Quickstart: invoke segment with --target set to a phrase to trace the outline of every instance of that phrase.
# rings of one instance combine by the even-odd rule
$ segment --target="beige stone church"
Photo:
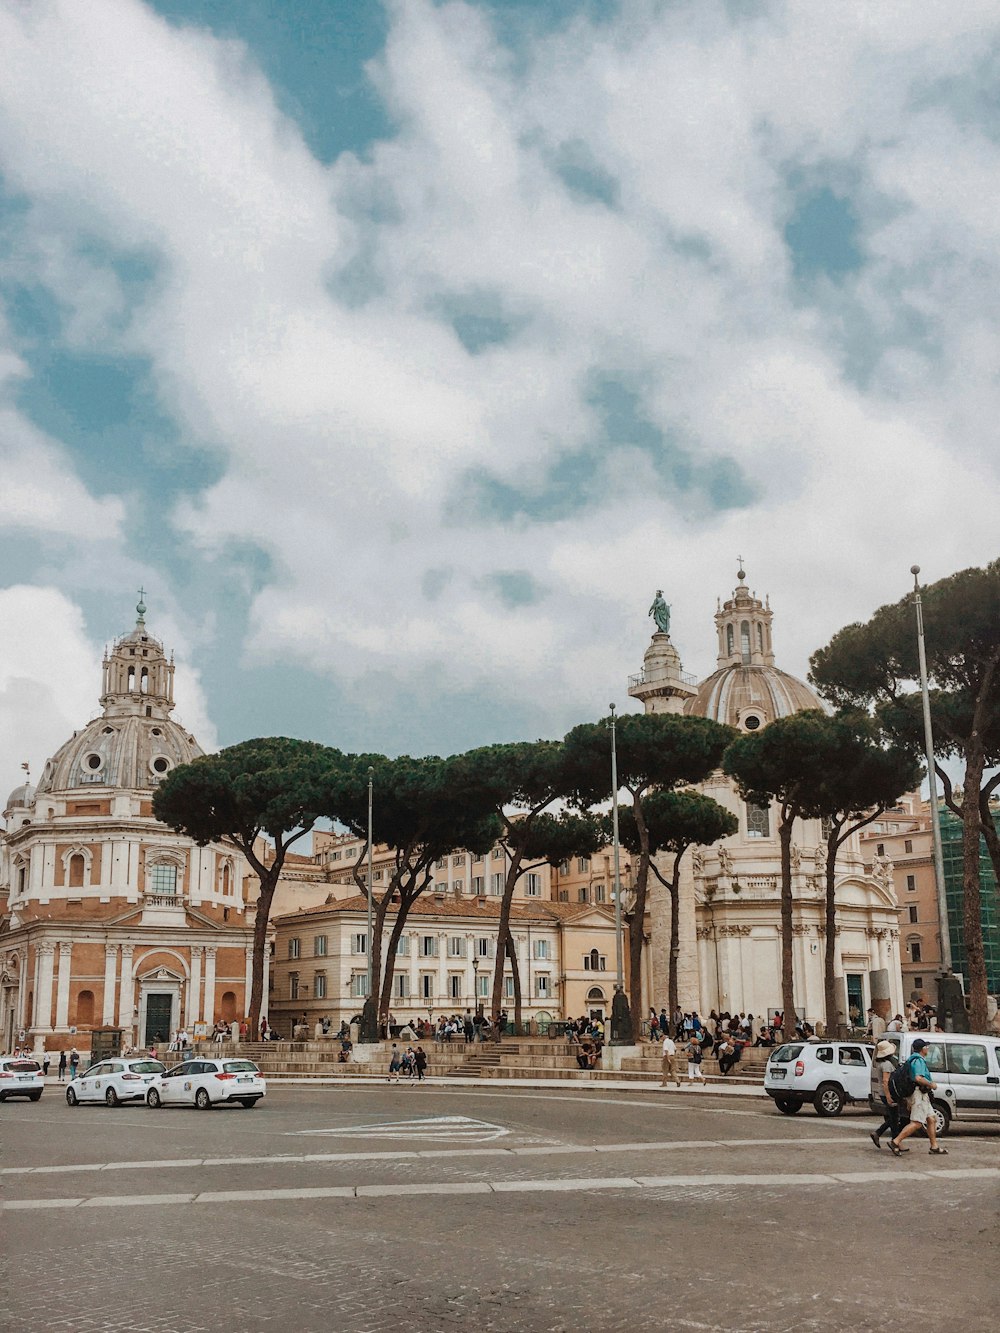
[[[6,897],[6,927],[0,938],[0,1045],[6,1050],[27,1041],[37,1049],[88,1048],[93,1027],[120,1026],[128,1043],[148,1046],[181,1028],[244,1015],[252,955],[252,912],[244,902],[245,863],[232,849],[213,845],[202,848],[153,819],[152,796],[157,783],[174,767],[202,754],[195,739],[172,716],[174,666],[144,623],[145,606],[140,601],[136,626],[105,655],[99,713],[47,760],[36,788],[26,783],[10,793],[3,813],[7,829],[0,845],[0,898]]]
[[[776,809],[749,806],[720,771],[699,788],[738,818],[739,831],[711,848],[697,849],[683,859],[680,895],[679,1000],[684,1010],[744,1012],[765,1017],[780,1007],[780,867]],[[700,683],[683,673],[680,656],[667,633],[656,631],[646,652],[642,672],[630,679],[629,692],[650,712],[665,711],[705,716],[748,732],[800,710],[824,707],[808,685],[776,667],[772,637],[772,609],[751,591],[740,568],[737,588],[716,610],[717,669]],[[836,969],[842,1023],[864,1020],[868,1006],[899,1013],[903,1005],[897,904],[890,866],[879,861],[867,873],[857,834],[845,843],[838,858]],[[797,1011],[812,1022],[824,1014],[822,962],[825,938],[825,844],[819,819],[797,824],[793,847],[794,973]],[[666,997],[669,941],[669,897],[654,879],[650,910],[650,961],[653,995]]]

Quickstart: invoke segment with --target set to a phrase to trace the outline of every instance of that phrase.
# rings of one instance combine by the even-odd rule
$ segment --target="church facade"
[[[172,768],[202,754],[194,737],[172,716],[174,666],[145,625],[145,606],[140,601],[136,626],[104,656],[100,712],[48,759],[36,788],[27,783],[11,792],[4,810],[5,831],[0,842],[0,904],[6,898],[0,942],[0,1044],[8,1050],[21,1041],[40,1049],[88,1048],[94,1027],[121,1027],[128,1043],[143,1046],[168,1038],[175,1029],[244,1016],[251,969],[253,912],[245,900],[246,864],[236,852],[218,844],[201,847],[154,820],[151,803],[156,785]]]
[[[726,775],[718,771],[698,788],[732,813],[739,822],[738,832],[711,847],[693,849],[681,863],[679,997],[684,1010],[744,1012],[765,1018],[781,1007],[780,863],[777,807],[748,806]],[[717,669],[700,683],[683,673],[679,654],[669,635],[658,629],[645,654],[643,671],[630,679],[629,693],[650,710],[705,716],[749,733],[803,709],[825,707],[808,685],[775,666],[770,605],[751,592],[741,568],[733,595],[716,610]],[[901,1011],[903,999],[899,946],[899,912],[890,869],[878,860],[867,869],[858,834],[846,841],[838,858],[836,964],[839,1023],[864,1022],[869,1005],[884,1013]],[[796,823],[792,853],[794,980],[797,1012],[811,1022],[824,1017],[825,845],[821,820],[803,820]],[[650,968],[653,995],[667,995],[670,903],[667,893],[654,880],[650,906]]]

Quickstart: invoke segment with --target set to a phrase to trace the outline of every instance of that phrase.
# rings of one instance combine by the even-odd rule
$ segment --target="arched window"
[[[81,853],[75,853],[70,856],[68,864],[68,887],[83,887],[85,876],[85,859]]]
[[[223,993],[221,999],[221,1019],[226,1022],[232,1022],[237,1017],[236,1000],[236,996],[235,992],[228,990]]]
[[[226,860],[222,864],[219,875],[219,891],[221,895],[228,896],[232,894],[232,869],[230,861]]]
[[[177,889],[177,866],[170,863],[157,863],[149,866],[148,886],[149,892],[156,896],[175,896]]]
[[[590,955],[590,970],[595,971],[600,970],[600,957],[599,952],[596,948],[591,950]]]
[[[95,1005],[93,992],[89,990],[81,990],[77,996],[76,1019],[77,1025],[92,1025],[94,1021],[94,1013]]]
[[[603,990],[599,987],[593,987],[588,990],[587,999],[587,1003],[604,1003],[605,997]]]
[[[135,667],[129,665],[127,675],[127,690],[131,692],[135,690]]]
[[[733,627],[731,624],[726,627],[727,654],[732,656],[734,652],[734,634]]]
[[[751,643],[749,622],[745,621],[741,623],[741,650],[742,660],[744,664],[749,664],[751,655]]]
[[[149,681],[149,672],[147,667],[143,667],[141,670],[140,679],[140,693],[148,693]]]
[[[763,630],[762,624],[758,623],[757,626],[757,631],[758,647],[760,652],[763,653],[764,649]]]

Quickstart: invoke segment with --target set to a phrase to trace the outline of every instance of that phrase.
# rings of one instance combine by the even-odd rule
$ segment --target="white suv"
[[[806,1102],[813,1104],[818,1115],[838,1116],[847,1102],[868,1101],[871,1075],[872,1047],[861,1043],[837,1041],[788,1042],[773,1051],[768,1059],[764,1079],[764,1089],[782,1113],[789,1115],[797,1113]]]

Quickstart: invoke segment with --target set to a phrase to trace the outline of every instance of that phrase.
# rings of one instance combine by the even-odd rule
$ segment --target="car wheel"
[[[241,1100],[241,1105],[246,1109],[252,1109],[255,1107],[257,1099],[255,1098],[245,1098]]]
[[[156,1089],[150,1089],[147,1094],[146,1101],[148,1106],[153,1109],[160,1109],[162,1105],[161,1097]]]
[[[29,1094],[29,1100],[33,1102],[38,1102],[42,1094],[40,1090]]]
[[[817,1090],[814,1103],[816,1112],[819,1116],[829,1117],[836,1116],[840,1114],[846,1101],[845,1095],[841,1088],[835,1084],[825,1082]]]
[[[203,1088],[199,1088],[196,1093],[195,1102],[196,1107],[201,1110],[208,1110],[212,1108],[211,1100],[207,1089]]]
[[[945,1103],[938,1101],[933,1101],[932,1106],[935,1119],[935,1131],[938,1138],[944,1137],[948,1134],[950,1127],[951,1113],[948,1107]]]
[[[65,1094],[67,1103],[70,1107],[75,1107],[80,1103],[76,1092],[72,1087],[68,1087]]]
[[[802,1109],[802,1103],[797,1100],[789,1098],[776,1098],[775,1103],[776,1107],[782,1114],[789,1115],[797,1114]]]
[[[106,1092],[105,1099],[107,1106],[113,1108],[119,1106],[120,1102],[118,1095],[113,1087],[109,1087]]]

